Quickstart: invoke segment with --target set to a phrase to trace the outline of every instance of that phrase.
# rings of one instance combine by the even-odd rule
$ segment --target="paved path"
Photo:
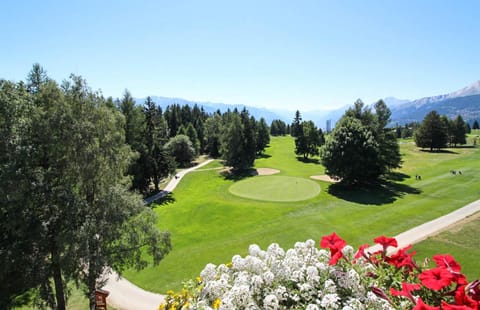
[[[110,292],[110,293],[107,299],[109,304],[118,310],[154,310],[158,309],[159,304],[164,301],[164,295],[153,293],[142,289],[136,286],[124,278],[118,278],[118,273],[113,272],[109,275],[106,285],[102,288]],[[164,196],[173,191],[185,174],[202,167],[213,161],[213,159],[208,160],[190,168],[178,172],[161,192],[144,200],[146,204],[154,201]]]
[[[117,273],[110,274],[107,284],[102,288],[110,292],[110,294],[107,299],[109,304],[119,310],[154,310],[158,309],[159,304],[164,301],[164,296],[162,295],[146,291],[136,286],[124,278],[118,279]],[[434,234],[463,219],[480,211],[480,199],[467,205],[448,214],[418,226],[411,229],[396,236],[399,248],[419,242]],[[178,179],[173,178],[164,190],[171,192],[176,186],[184,175],[213,161],[209,160],[201,164],[178,173]],[[370,251],[374,251],[380,249],[380,247],[375,246],[368,249]]]

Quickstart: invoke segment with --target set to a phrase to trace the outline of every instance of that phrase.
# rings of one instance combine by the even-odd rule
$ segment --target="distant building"
[[[326,132],[329,133],[331,132],[331,121],[330,119],[326,121]]]

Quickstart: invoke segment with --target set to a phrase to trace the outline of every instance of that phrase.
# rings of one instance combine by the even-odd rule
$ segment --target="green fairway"
[[[158,228],[171,231],[173,249],[158,266],[150,266],[141,271],[129,270],[124,275],[131,281],[148,290],[164,293],[169,289],[180,289],[183,280],[196,277],[207,263],[219,264],[229,262],[234,254],[246,255],[249,245],[255,243],[264,248],[275,241],[285,248],[292,247],[296,241],[311,239],[318,241],[325,235],[336,232],[354,246],[372,242],[372,238],[382,235],[392,236],[457,209],[479,198],[480,188],[480,172],[479,149],[470,147],[449,149],[439,153],[431,153],[420,150],[408,139],[400,144],[404,165],[392,176],[394,181],[371,188],[358,188],[347,191],[333,184],[321,181],[312,181],[320,186],[320,194],[308,200],[288,202],[277,202],[238,197],[229,191],[231,186],[252,179],[270,178],[274,176],[257,176],[239,181],[221,174],[219,170],[211,169],[219,166],[218,160],[206,166],[200,171],[189,173],[184,177],[168,202],[153,207],[158,216]],[[280,170],[279,176],[307,179],[311,176],[324,174],[324,167],[318,163],[318,158],[306,161],[299,161],[294,154],[294,140],[290,137],[273,137],[265,155],[255,161],[255,167],[268,167]],[[463,255],[467,250],[458,248],[452,255]],[[449,170],[462,170],[462,175],[451,175]],[[415,174],[421,175],[422,180],[415,180]]]
[[[257,176],[234,183],[229,187],[229,191],[233,194],[242,197],[251,199],[264,201],[285,202],[301,201],[310,199],[316,196],[320,193],[320,187],[317,183],[304,178],[281,176]]]

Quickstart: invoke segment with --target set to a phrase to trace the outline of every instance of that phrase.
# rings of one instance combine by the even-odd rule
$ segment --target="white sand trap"
[[[260,175],[271,175],[276,174],[280,172],[280,170],[269,168],[257,168],[256,170],[259,176]]]
[[[311,179],[324,181],[327,182],[336,183],[340,181],[339,179],[334,179],[327,175],[313,175],[315,176],[310,176]]]

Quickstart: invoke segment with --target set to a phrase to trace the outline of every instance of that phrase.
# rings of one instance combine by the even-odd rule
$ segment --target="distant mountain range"
[[[440,115],[446,115],[451,118],[461,115],[465,120],[471,123],[475,120],[480,120],[480,80],[472,84],[457,91],[451,93],[422,98],[415,100],[398,99],[394,97],[383,98],[385,102],[392,111],[391,121],[391,125],[422,121],[426,114],[435,109]],[[177,98],[173,98],[157,96],[151,96],[152,100],[164,109],[169,105],[175,104],[192,106],[195,104],[202,107],[208,113],[212,113],[218,110],[222,112],[235,109],[241,110],[245,107],[257,119],[263,117],[269,125],[273,119],[280,119],[288,123],[292,122],[295,112],[286,110],[261,108],[237,104],[230,104],[206,102],[198,102]],[[325,129],[327,120],[331,120],[332,128],[350,105],[346,105],[337,109],[327,111],[321,110],[303,111],[299,107],[303,120],[313,120],[320,128]],[[142,104],[146,98],[135,98],[137,104]]]

